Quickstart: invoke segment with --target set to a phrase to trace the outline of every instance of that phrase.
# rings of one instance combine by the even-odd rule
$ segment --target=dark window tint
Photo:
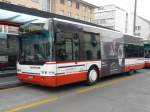
[[[145,56],[144,55],[144,51],[143,46],[130,44],[125,44],[125,57],[128,58],[141,57]]]
[[[60,0],[60,3],[63,4],[64,4],[64,0]]]
[[[80,55],[79,54],[79,49],[80,45],[79,36],[77,33],[71,32],[65,32],[59,31],[58,33],[57,31],[56,48],[56,57],[57,61],[70,61],[79,60]]]
[[[73,52],[74,60],[80,60],[80,45],[79,34],[78,33],[74,33],[73,36]]]
[[[79,9],[80,7],[80,3],[78,1],[76,4],[76,8]]]
[[[82,45],[84,48],[83,52],[84,50],[84,56],[85,60],[91,60],[100,59],[101,58],[100,49],[100,39],[99,34],[90,33],[86,32],[84,32],[84,39],[82,43],[84,45]]]

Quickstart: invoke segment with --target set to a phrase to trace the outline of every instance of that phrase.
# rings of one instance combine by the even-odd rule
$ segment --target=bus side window
[[[100,59],[101,59],[101,51],[99,49],[97,52],[97,58]]]
[[[89,50],[87,50],[86,53],[86,59],[89,60],[93,59],[93,55],[91,51]]]
[[[80,45],[79,34],[78,33],[74,33],[73,36],[73,54],[74,60],[79,60],[80,58]]]
[[[143,57],[144,51],[143,53],[144,49],[143,51],[143,46],[136,45],[132,44],[125,44],[125,57],[128,58],[141,57]]]
[[[99,53],[101,53],[100,46],[100,35],[95,33],[88,32],[84,32],[84,41],[82,42],[84,49],[85,60],[96,60],[101,58],[101,54]]]
[[[66,52],[67,61],[72,61],[73,59],[73,50],[72,39],[67,39],[65,40],[66,42],[65,48]]]
[[[60,31],[57,33],[56,42],[56,60],[59,61],[72,61],[73,59],[73,44],[72,40],[73,36],[72,38],[72,33],[68,32]]]

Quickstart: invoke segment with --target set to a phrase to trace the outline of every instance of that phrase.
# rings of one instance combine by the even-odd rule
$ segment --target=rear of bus
[[[144,67],[144,63],[145,65],[144,60],[144,45],[142,39],[138,37],[136,37],[129,35],[124,35],[124,39],[125,45],[124,44],[125,56],[125,72],[131,72],[145,68]]]

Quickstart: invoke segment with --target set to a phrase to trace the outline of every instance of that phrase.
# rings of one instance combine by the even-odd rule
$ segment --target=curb
[[[0,78],[4,78],[7,77],[16,76],[16,74],[14,73],[11,73],[7,74],[0,74]]]
[[[0,83],[0,90],[7,89],[15,87],[22,86],[23,84],[19,81],[9,81],[11,82]]]

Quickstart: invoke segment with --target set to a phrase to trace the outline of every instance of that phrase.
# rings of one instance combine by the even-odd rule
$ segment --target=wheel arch
[[[94,64],[90,66],[88,70],[88,72],[92,69],[96,69],[97,73],[98,73],[98,77],[100,77],[100,71],[98,65]]]

